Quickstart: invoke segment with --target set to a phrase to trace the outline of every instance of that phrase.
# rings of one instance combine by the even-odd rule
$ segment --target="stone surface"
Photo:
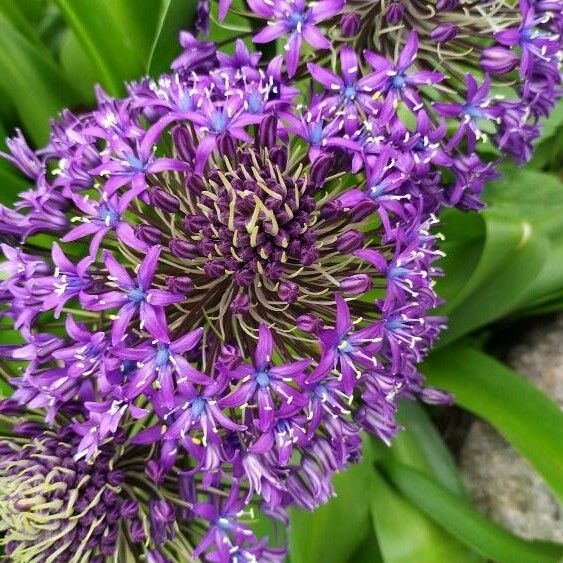
[[[541,478],[507,441],[491,426],[481,421],[474,421],[471,426],[460,456],[460,463],[462,476],[477,507],[493,520],[523,537],[531,539],[543,539],[563,542],[563,508],[547,488]],[[552,397],[563,409],[563,314],[553,321],[533,328],[509,353],[507,363],[515,370],[529,378],[541,389]]]

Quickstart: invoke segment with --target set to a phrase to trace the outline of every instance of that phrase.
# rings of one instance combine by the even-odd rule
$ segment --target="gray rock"
[[[491,519],[524,538],[549,540],[563,542],[563,508],[547,488],[542,479],[507,441],[493,427],[482,421],[474,421],[471,426],[460,455],[460,466],[463,479],[476,506]],[[563,409],[563,314],[550,324],[533,328],[508,355],[507,363],[515,370],[529,378],[543,391],[551,396]]]

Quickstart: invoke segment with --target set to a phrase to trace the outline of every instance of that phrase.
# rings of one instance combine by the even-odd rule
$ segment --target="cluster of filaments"
[[[351,0],[347,5],[350,12],[358,14],[363,22],[355,41],[358,52],[366,48],[385,55],[391,60],[395,59],[406,41],[408,32],[412,30],[417,32],[422,46],[419,52],[417,61],[420,66],[427,70],[440,70],[449,75],[445,80],[464,78],[456,63],[461,61],[468,68],[479,68],[479,60],[486,38],[501,30],[519,25],[521,17],[517,4],[506,0],[488,0],[481,2],[450,0],[431,2],[420,0],[379,0],[375,1]],[[436,29],[444,30],[442,35],[437,34]]]
[[[7,439],[0,442],[0,527],[5,534],[2,540],[6,554],[14,561],[25,562],[74,562],[92,559],[96,556],[109,557],[115,552],[118,538],[117,526],[121,517],[123,473],[112,468],[112,453],[104,446],[94,465],[74,460],[75,449],[79,441],[76,436],[70,440],[71,431],[59,435],[55,432],[45,432],[32,440],[20,439]]]
[[[22,563],[77,563],[87,561],[99,563],[117,558],[121,560],[179,561],[200,560],[193,554],[193,547],[201,538],[203,521],[196,519],[192,509],[198,502],[219,504],[218,499],[200,487],[191,477],[167,480],[154,487],[147,478],[151,465],[149,448],[126,443],[125,432],[120,432],[100,447],[95,457],[89,461],[75,459],[80,437],[69,426],[45,430],[34,422],[24,422],[13,426],[13,435],[0,439],[0,534],[0,544],[11,561]],[[235,519],[224,516],[224,540],[228,541],[230,526],[235,527]],[[4,423],[12,426],[17,419],[2,417]],[[246,531],[247,537],[252,538],[251,531]]]
[[[356,293],[362,293],[371,288],[384,290],[385,281],[373,266],[348,252],[339,250],[338,243],[350,230],[363,241],[356,246],[366,245],[387,255],[392,248],[381,243],[382,231],[380,222],[372,215],[355,223],[346,212],[325,215],[322,211],[327,201],[335,199],[345,188],[338,173],[327,185],[316,186],[311,179],[307,155],[297,148],[294,152],[286,145],[257,149],[245,142],[240,142],[231,156],[216,156],[205,175],[170,173],[165,172],[152,177],[150,184],[167,193],[165,197],[152,197],[150,207],[138,201],[137,234],[147,236],[146,226],[164,247],[155,279],[164,287],[181,279],[187,291],[186,300],[167,308],[167,320],[173,334],[180,335],[203,325],[204,333],[203,342],[209,346],[203,359],[212,367],[223,342],[237,343],[241,351],[252,352],[260,323],[264,322],[276,332],[282,355],[289,360],[296,354],[308,356],[317,339],[296,329],[296,320],[302,315],[312,313],[329,325],[334,324],[334,296],[337,291],[354,296],[354,288],[349,289],[345,282],[359,276],[369,277],[371,282]],[[360,323],[374,322],[379,316],[375,306],[352,300],[350,307]],[[122,248],[135,269],[143,257]]]

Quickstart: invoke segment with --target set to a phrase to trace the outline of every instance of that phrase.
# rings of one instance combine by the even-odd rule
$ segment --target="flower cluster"
[[[0,531],[4,532],[3,542],[6,555],[13,561],[36,563],[47,561],[67,562],[90,561],[98,563],[118,557],[120,561],[148,561],[152,563],[164,563],[168,561],[188,561],[213,545],[206,555],[212,561],[266,561],[279,560],[284,549],[272,549],[257,540],[252,530],[244,521],[245,492],[235,485],[226,496],[204,487],[195,475],[180,470],[178,463],[174,468],[178,473],[175,480],[159,481],[158,487],[150,480],[151,468],[145,472],[145,464],[151,453],[149,448],[131,444],[128,438],[131,426],[124,426],[100,447],[99,454],[91,464],[74,458],[81,436],[60,419],[47,429],[36,415],[24,411],[14,400],[1,400],[0,407],[1,433],[8,432],[0,440]],[[199,542],[198,551],[192,547]]]
[[[253,37],[256,44],[286,37],[286,52],[265,62],[239,38],[231,55],[185,31],[179,38],[184,51],[172,64],[172,73],[128,85],[128,97],[114,100],[98,88],[96,109],[79,115],[65,110],[53,124],[48,146],[32,151],[21,133],[8,141],[9,154],[3,155],[35,184],[9,208],[0,205],[0,328],[16,330],[18,342],[0,346],[0,375],[14,387],[14,397],[0,404],[0,417],[11,430],[0,443],[0,513],[6,551],[17,560],[105,561],[117,552],[151,561],[274,561],[284,559],[283,538],[257,538],[248,520],[256,510],[286,525],[288,506],[313,509],[333,495],[332,476],[361,457],[361,432],[366,430],[388,444],[398,430],[395,415],[398,397],[448,403],[448,395],[426,387],[417,368],[445,323],[431,312],[440,302],[434,290],[438,257],[434,227],[442,207],[479,208],[483,183],[495,175],[496,154],[487,159],[476,142],[489,136],[492,150],[524,160],[538,131],[537,118],[546,114],[559,94],[558,56],[560,16],[549,1],[516,8],[502,1],[467,5],[439,0],[436,8],[414,2],[384,4],[337,0],[268,2],[248,0],[249,13],[269,23]],[[210,3],[200,1],[195,26],[205,32],[209,26]],[[508,101],[491,92],[502,87],[518,97]],[[455,66],[462,57],[466,68],[480,69],[465,75]],[[230,3],[220,0],[219,16],[226,17]],[[495,30],[487,43],[483,26]]]
[[[520,164],[531,158],[533,142],[540,134],[539,118],[546,116],[560,97],[563,12],[559,3],[540,0],[520,0],[519,4],[505,0],[470,2],[462,0],[437,0],[429,3],[416,0],[364,0],[276,3],[275,7],[265,0],[247,0],[248,17],[266,19],[267,26],[252,38],[257,44],[284,36],[287,70],[298,79],[305,79],[308,70],[323,87],[323,94],[314,106],[329,106],[331,115],[340,115],[350,138],[378,137],[378,125],[396,119],[400,124],[406,143],[420,144],[421,160],[450,168],[449,174],[442,174],[441,180],[448,195],[447,204],[478,209],[483,183],[494,176],[495,162],[508,155]],[[298,69],[296,54],[303,40],[318,50],[302,57]],[[340,58],[341,74],[328,70],[329,49]],[[219,16],[225,18],[227,4],[220,0]]]

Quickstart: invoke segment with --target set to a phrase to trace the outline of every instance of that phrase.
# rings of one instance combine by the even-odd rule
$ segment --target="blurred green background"
[[[561,104],[546,123],[533,160],[522,169],[506,163],[502,179],[487,186],[485,198],[489,208],[477,215],[447,209],[438,228],[444,236],[442,266],[447,275],[438,282],[438,292],[448,301],[441,312],[449,315],[449,328],[421,369],[431,383],[455,394],[456,406],[491,423],[531,464],[560,502],[563,498],[563,414],[551,399],[501,362],[515,329],[563,309],[563,108]],[[471,504],[452,455],[434,421],[443,421],[450,411],[402,403],[399,418],[405,429],[390,449],[366,437],[364,461],[337,477],[338,497],[313,514],[293,512],[290,533],[292,563],[378,562],[403,563],[486,561],[526,562],[559,561],[563,559],[563,546],[520,539],[482,516]],[[47,141],[49,120],[66,106],[78,112],[94,103],[94,84],[101,84],[110,95],[124,95],[123,81],[162,73],[180,50],[176,40],[180,29],[189,29],[195,8],[193,0],[0,0],[0,137],[4,138],[19,126],[37,147]],[[8,163],[0,162],[0,203],[8,204],[29,184]],[[229,28],[214,26],[214,39],[224,42],[249,30],[235,21]],[[1,340],[10,339],[7,330]]]

